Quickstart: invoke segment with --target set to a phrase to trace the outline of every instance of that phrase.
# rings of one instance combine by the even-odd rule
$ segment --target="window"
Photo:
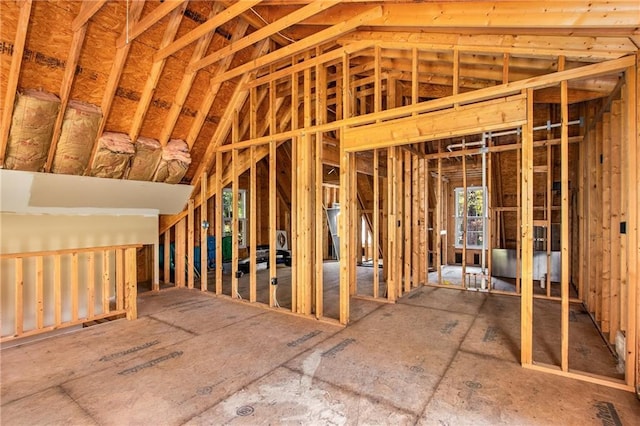
[[[246,248],[247,238],[246,198],[246,190],[240,189],[238,192],[238,204],[237,208],[238,224],[238,248]],[[223,213],[222,218],[223,232],[223,236],[231,236],[233,227],[233,210],[232,206],[233,198],[233,193],[231,189],[224,188],[223,191]]]
[[[455,248],[463,248],[463,242],[464,220],[466,220],[467,226],[466,247],[479,249],[483,248],[484,225],[485,221],[484,202],[484,188],[480,187],[468,187],[466,195],[467,209],[465,213],[464,206],[465,201],[464,194],[464,188],[455,188],[455,224],[456,228],[455,243]]]

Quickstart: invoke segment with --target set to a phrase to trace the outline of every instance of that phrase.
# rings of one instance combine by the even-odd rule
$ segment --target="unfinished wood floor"
[[[422,287],[402,299],[396,306],[355,299],[352,307],[359,312],[359,319],[346,328],[283,314],[186,289],[173,289],[139,296],[139,319],[135,321],[119,320],[2,350],[1,423],[9,425],[38,424],[109,425],[142,424],[167,425],[194,424],[475,424],[531,424],[632,425],[640,421],[640,404],[633,394],[520,368],[518,361],[519,347],[518,298]]]

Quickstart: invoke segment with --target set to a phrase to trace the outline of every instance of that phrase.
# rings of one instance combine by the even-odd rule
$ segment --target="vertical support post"
[[[216,258],[215,263],[215,290],[217,295],[222,295],[222,283],[223,261],[222,250],[223,228],[222,217],[223,219],[223,188],[222,184],[223,172],[222,152],[218,150],[216,153],[216,166],[215,171],[216,175],[215,184],[216,182],[215,201],[215,242],[216,246],[215,251]]]
[[[125,281],[124,308],[126,312],[126,318],[129,320],[133,320],[137,318],[137,305],[136,301],[137,297],[137,281],[136,258],[136,247],[130,247],[124,250],[125,259],[124,266]]]
[[[250,163],[250,186],[249,190],[250,194],[249,211],[249,218],[250,248],[249,252],[250,260],[250,281],[249,298],[250,302],[256,302],[257,298],[257,261],[256,257],[257,237],[257,195],[256,150],[255,146],[250,147],[250,154],[251,158]],[[256,93],[253,89],[251,93]]]
[[[403,182],[404,186],[403,197],[404,208],[403,212],[404,254],[404,291],[408,293],[411,291],[412,285],[412,269],[411,265],[412,255],[411,221],[412,199],[411,188],[412,190],[411,180],[412,162],[410,153],[405,150],[404,153],[404,165]]]
[[[442,160],[441,156],[438,156],[437,163],[437,180],[436,211],[436,228],[434,233],[436,238],[436,266],[437,270],[438,284],[442,286],[442,241],[443,237],[441,233],[443,221],[443,203],[444,205],[443,196],[442,165]],[[442,153],[442,147],[440,142],[438,142],[438,153]]]
[[[24,317],[24,282],[23,259],[19,257],[15,259],[15,288],[16,286],[15,295],[15,322],[14,326],[15,330],[15,335],[18,336],[23,333]]]
[[[62,321],[62,292],[61,269],[61,256],[57,253],[54,257],[53,285],[54,287],[54,325],[59,326]],[[105,285],[104,280],[105,273],[104,258],[108,252],[105,251],[103,255],[103,280],[102,284],[103,288],[102,305],[102,313],[107,313],[109,309],[109,305],[108,304],[109,300],[108,285]]]
[[[353,268],[353,259],[349,259],[349,242],[352,231],[349,221],[351,208],[350,191],[349,185],[350,183],[349,174],[356,171],[349,169],[350,161],[350,154],[343,150],[344,143],[340,143],[340,199],[341,213],[339,217],[340,257],[340,312],[339,319],[340,323],[345,325],[349,322],[350,310],[350,282],[351,272]],[[342,119],[350,118],[350,72],[349,55],[345,52],[342,57],[342,80],[338,79],[341,84],[341,92],[340,90],[341,101],[340,105],[342,112]],[[340,140],[343,141],[345,128],[341,128],[340,133]]]
[[[561,316],[561,343],[562,347],[561,352],[561,370],[567,372],[569,367],[569,260],[569,159],[568,124],[569,120],[568,107],[568,95],[567,80],[561,81],[561,176]],[[551,168],[552,164],[549,164],[549,175],[551,172]]]
[[[200,256],[200,278],[201,282],[200,285],[201,291],[205,292],[208,291],[208,228],[210,219],[208,215],[209,211],[208,204],[207,188],[208,184],[207,172],[203,171],[200,184],[201,192],[200,220],[201,218],[200,229],[200,245],[201,249]]]
[[[396,270],[398,266],[397,245],[397,216],[396,187],[395,183],[396,179],[396,147],[389,147],[387,150],[387,195],[386,199],[387,207],[387,234],[387,255],[384,261],[387,275],[387,297],[389,301],[395,302],[397,298],[397,287],[398,287]]]
[[[239,234],[239,213],[238,209],[239,201],[238,150],[234,148],[231,152],[232,156],[232,206],[231,210],[232,218],[232,255],[231,298],[241,298],[238,289],[238,265],[239,255],[238,257],[239,244],[238,240]],[[234,115],[234,123],[233,127],[235,130],[234,132],[237,136],[238,120],[237,110]]]
[[[463,207],[462,218],[463,222],[462,261],[462,265],[461,269],[462,273],[462,287],[465,288],[467,287],[466,282],[466,278],[467,242],[467,231],[468,226],[467,222],[468,212],[468,199],[467,176],[466,157],[464,154],[462,157],[462,168],[463,190]],[[454,204],[457,208],[458,200],[454,200]]]
[[[72,321],[78,321],[79,292],[79,283],[78,260],[78,254],[74,252],[71,255],[71,307]],[[116,297],[116,306],[118,310],[123,309],[123,281],[124,277],[116,270],[118,280],[117,282],[118,290]],[[121,269],[122,271],[123,260],[121,250],[118,251],[120,255],[117,259],[116,265],[118,266],[118,260],[120,263]]]
[[[377,149],[373,149],[373,204],[372,217],[373,221],[372,240],[372,254],[373,276],[373,297],[378,299],[379,295],[380,276],[379,278],[379,258],[380,212],[380,207],[379,203],[380,199],[379,170],[379,153]]]
[[[170,277],[171,258],[170,253],[170,240],[171,228],[166,230],[164,234],[163,255],[163,280],[165,284],[169,284],[171,280]]]
[[[95,252],[88,252],[87,285],[87,318],[91,318],[94,316],[95,298]],[[43,326],[39,325],[39,329]]]
[[[38,255],[35,259],[36,263],[36,329],[42,329],[44,324],[44,273],[43,269],[44,269],[43,257]],[[92,276],[90,273],[88,281],[91,282],[92,280]],[[93,307],[90,303],[87,308],[93,310]]]
[[[314,167],[315,175],[313,179],[314,183],[314,216],[315,228],[313,232],[314,236],[315,245],[314,249],[315,253],[314,263],[315,269],[315,314],[316,318],[322,318],[324,309],[323,260],[323,220],[325,215],[323,204],[323,164],[322,160],[323,144],[323,132],[317,132],[315,136],[315,163]],[[316,65],[316,124],[320,125],[326,123],[326,101],[327,71],[323,64]],[[317,57],[321,53],[318,48]]]
[[[175,261],[174,259],[175,267],[174,273],[175,275],[176,287],[185,287],[186,257],[185,251],[186,241],[186,218],[183,217],[176,226],[175,251]]]
[[[411,236],[411,265],[412,287],[413,288],[417,287],[420,282],[419,271],[419,252],[421,245],[419,244],[420,226],[420,195],[418,190],[419,172],[419,160],[416,154],[411,156],[412,167],[411,176],[411,190],[412,194],[411,201],[411,212],[412,224],[409,232]]]
[[[522,223],[521,228],[522,251],[521,272],[522,279],[521,314],[521,364],[526,365],[531,365],[533,361],[532,352],[533,324],[533,237],[532,233],[533,229],[533,90],[528,88],[526,92],[527,100],[527,121],[523,130],[521,151],[522,155],[521,188]]]
[[[611,150],[610,154],[611,174],[611,205],[610,220],[611,242],[610,276],[611,282],[610,307],[610,324],[609,343],[614,344],[617,333],[620,329],[621,307],[620,287],[621,269],[621,248],[622,244],[619,224],[621,220],[621,144],[622,135],[621,106],[621,101],[613,101],[611,108]]]
[[[110,258],[110,251],[104,250],[102,257],[102,314],[110,312],[109,302],[111,289]],[[55,276],[54,280],[60,280],[60,260],[59,256],[56,256]],[[56,296],[56,306],[58,306],[58,300],[60,300],[60,315],[58,313],[58,308],[56,308],[56,324],[60,324],[61,320],[61,294],[59,299],[58,293]],[[169,229],[165,232],[168,233]]]
[[[194,288],[194,270],[195,266],[194,251],[195,238],[194,229],[195,220],[194,207],[194,201],[192,198],[188,200],[187,229],[187,286],[190,290]]]

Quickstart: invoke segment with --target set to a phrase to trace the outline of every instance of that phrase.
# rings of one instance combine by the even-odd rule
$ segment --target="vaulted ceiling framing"
[[[230,142],[230,124],[234,111],[248,111],[249,89],[278,81],[278,119],[290,120],[291,89],[285,84],[292,73],[321,64],[327,71],[327,103],[329,119],[335,119],[339,71],[344,55],[348,56],[352,84],[365,108],[374,109],[374,80],[381,77],[383,94],[391,83],[400,96],[410,99],[415,90],[419,101],[437,98],[556,72],[561,57],[566,70],[638,52],[640,12],[636,1],[596,2],[539,2],[283,1],[232,1],[212,2],[175,0],[157,1],[147,0],[82,2],[71,0],[40,2],[24,0],[2,2],[2,122],[0,134],[0,164],[4,159],[16,90],[41,88],[60,96],[61,106],[44,170],[49,172],[67,101],[74,99],[99,105],[104,115],[98,136],[104,131],[126,132],[134,141],[138,136],[156,138],[163,146],[172,138],[185,139],[191,151],[192,162],[185,179],[196,185],[202,172],[213,169],[216,148]],[[607,96],[618,82],[614,74],[590,79],[569,81],[569,101],[576,102]],[[251,139],[246,113],[240,115],[241,139]],[[535,102],[557,102],[557,95],[539,92]],[[263,136],[269,127],[267,122],[254,132],[254,137]],[[262,106],[266,95],[264,87],[259,90]]]

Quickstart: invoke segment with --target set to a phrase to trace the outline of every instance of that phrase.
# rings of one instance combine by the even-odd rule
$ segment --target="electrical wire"
[[[263,21],[264,24],[269,25],[270,23],[263,18],[254,8],[250,8],[250,9],[259,19]],[[294,43],[298,40],[295,40],[285,35],[278,31],[276,33],[288,41],[292,43]]]

